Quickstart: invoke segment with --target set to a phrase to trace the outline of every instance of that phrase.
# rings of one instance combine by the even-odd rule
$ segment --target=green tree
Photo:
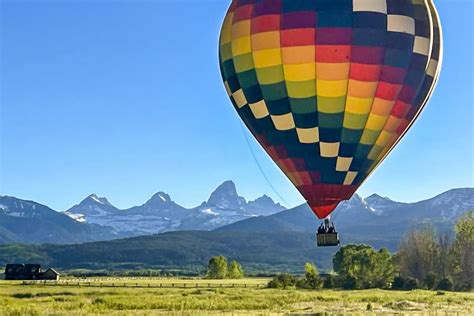
[[[241,265],[237,261],[233,260],[235,261],[232,261],[229,268],[227,277],[231,279],[240,279],[244,277],[244,272]]]
[[[308,284],[311,289],[316,289],[321,288],[322,284],[322,281],[319,275],[319,273],[317,267],[312,263],[306,263],[305,266],[305,278]]]
[[[394,278],[396,271],[393,259],[388,250],[383,248],[376,252],[372,247],[365,245],[349,245],[343,247],[337,252],[333,258],[334,271],[336,271],[342,279],[342,285],[348,288],[369,288],[378,287],[385,288]]]
[[[287,288],[295,286],[297,280],[294,276],[287,273],[283,273],[276,276],[269,282],[267,286],[270,288],[286,289]]]
[[[207,277],[211,279],[223,279],[227,276],[228,270],[228,266],[227,259],[223,256],[214,256],[209,260],[207,273]]]
[[[296,284],[298,288],[313,289],[318,289],[322,287],[323,283],[319,275],[319,273],[317,267],[312,263],[306,263],[305,266],[305,278],[300,280]]]
[[[456,233],[453,252],[454,276],[458,287],[464,290],[470,290],[474,288],[474,212],[472,211],[467,213],[459,219],[455,226],[455,233]]]

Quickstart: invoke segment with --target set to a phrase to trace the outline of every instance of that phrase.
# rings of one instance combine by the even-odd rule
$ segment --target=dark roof
[[[60,275],[60,273],[56,271],[56,270],[52,268],[48,268],[47,270],[42,273],[46,273],[46,272],[50,271],[57,275]]]

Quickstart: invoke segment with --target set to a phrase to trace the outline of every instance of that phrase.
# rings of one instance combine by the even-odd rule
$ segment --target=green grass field
[[[117,278],[98,278],[96,279],[70,279],[62,281],[58,284],[36,285],[24,285],[20,282],[0,281],[0,315],[85,315],[94,314],[115,315],[186,314],[261,314],[265,315],[294,313],[303,314],[332,313],[357,313],[370,311],[374,313],[428,313],[474,315],[474,293],[435,292],[419,290],[407,292],[376,290],[344,291],[328,290],[318,291],[292,290],[277,290],[263,288],[269,279],[248,278],[250,279],[216,281],[191,279]],[[172,284],[180,288],[171,288]],[[247,284],[247,288],[242,287]]]

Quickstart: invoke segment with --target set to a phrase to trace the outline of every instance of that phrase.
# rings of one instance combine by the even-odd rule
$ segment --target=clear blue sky
[[[27,1],[3,0],[1,12],[1,156],[0,193],[38,201],[62,211],[92,192],[108,197],[111,202],[122,208],[142,203],[159,190],[167,191],[175,201],[189,207],[194,206],[205,200],[212,189],[224,180],[234,179],[241,195],[252,199],[264,193],[278,199],[258,170],[242,132],[238,118],[230,104],[221,82],[217,59],[218,35],[221,21],[228,5],[229,0],[209,1]],[[358,192],[363,196],[376,192],[397,200],[412,201],[430,197],[451,188],[473,186],[473,54],[473,0],[437,0],[445,32],[445,61],[441,79],[435,94],[426,110],[407,136]],[[292,207],[304,200],[252,139],[252,146],[267,175],[277,190]]]

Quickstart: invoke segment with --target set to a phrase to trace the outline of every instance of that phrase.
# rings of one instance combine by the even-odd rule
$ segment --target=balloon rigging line
[[[291,207],[287,201],[282,197],[271,183],[264,171],[258,160],[254,151],[251,145],[250,141],[243,125],[242,121],[239,120],[241,130],[245,138],[248,147],[257,166],[265,180],[272,190],[286,206],[287,208],[291,208]]]

